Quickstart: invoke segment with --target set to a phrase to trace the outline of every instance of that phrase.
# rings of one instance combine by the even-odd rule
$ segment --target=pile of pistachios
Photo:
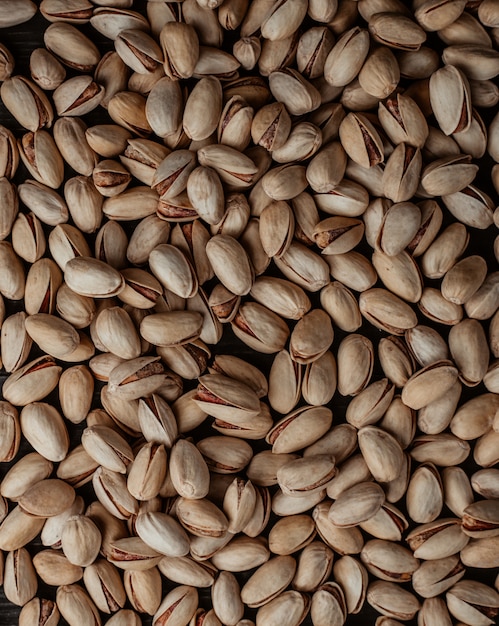
[[[6,126],[0,126],[0,353],[3,378],[0,405],[0,582],[5,599],[18,607],[19,626],[139,626],[336,626],[349,625],[488,626],[499,616],[499,368],[499,206],[499,1],[491,0],[41,0],[0,1],[0,97]],[[22,25],[25,33],[42,25],[44,46],[30,48],[29,69],[21,69],[2,35]]]

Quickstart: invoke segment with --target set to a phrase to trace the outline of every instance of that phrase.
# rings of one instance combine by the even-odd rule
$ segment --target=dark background
[[[43,46],[43,31],[49,24],[39,13],[29,22],[12,28],[0,30],[0,40],[13,54],[16,62],[14,73],[29,76],[29,57],[33,49]],[[213,357],[217,354],[232,353],[246,359],[267,373],[274,357],[260,354],[250,350],[234,336],[230,328],[225,326],[222,341],[216,346],[210,346]],[[465,255],[480,254],[486,258],[489,272],[497,270],[497,262],[493,254],[493,242],[498,230],[493,226],[484,231],[469,228],[471,239]],[[18,623],[19,607],[12,606],[4,597],[0,587],[0,626],[13,626]],[[475,183],[497,202],[497,197],[490,181],[490,169],[493,163],[485,156],[480,163],[481,168]],[[360,615],[349,615],[346,623],[352,626],[373,625],[378,614],[366,603]],[[113,49],[113,44],[88,25],[78,27],[97,44],[102,53]],[[11,129],[18,139],[25,132],[12,117],[0,101],[0,123]],[[330,405],[333,411],[335,425],[344,421],[347,400],[336,393]],[[465,577],[493,584],[497,570],[476,570],[468,569]],[[110,123],[107,114],[102,108],[98,108],[83,118],[88,126],[99,123]],[[386,335],[365,322],[358,331],[371,339],[376,350],[379,339]],[[472,389],[463,388],[461,403],[487,390],[481,385]],[[68,423],[73,446],[79,443],[84,424],[76,426]],[[197,439],[215,433],[206,422],[192,434]],[[38,596],[55,599],[55,589],[40,583]],[[449,328],[442,325],[436,325],[420,315],[420,323],[435,327],[446,338]],[[21,161],[14,182],[19,183],[30,177]],[[469,476],[480,468],[473,463],[472,454],[463,465]],[[200,605],[210,608],[209,590],[200,590]],[[334,354],[345,333],[336,328],[332,349]],[[22,301],[17,303],[7,302],[7,315],[23,308]],[[496,110],[484,109],[479,111],[487,125]],[[27,547],[32,555],[43,548],[38,539]],[[16,460],[32,449],[24,440]],[[377,360],[372,381],[384,376]],[[132,9],[145,13],[145,0],[139,0]],[[83,496],[93,499],[91,489],[88,485],[79,490]],[[0,480],[12,464],[0,463]],[[442,47],[439,39],[432,35],[429,42],[438,49]],[[59,407],[57,395],[53,394],[46,400]],[[372,252],[364,242],[358,249],[368,255]],[[232,48],[233,36],[229,33],[227,37],[227,51]],[[309,294],[315,306],[319,306],[318,294]],[[132,231],[134,222],[122,224],[127,231]],[[438,287],[439,281],[425,280],[425,284]],[[444,508],[441,517],[454,516],[451,512]],[[0,385],[8,375],[0,369]],[[100,406],[98,389],[95,395],[95,407]],[[141,615],[144,625],[152,622],[149,617]],[[444,224],[452,222],[453,218],[446,213]],[[278,275],[275,267],[271,266],[267,273]],[[395,505],[405,511],[403,499]],[[29,359],[39,355],[35,346]],[[242,583],[250,574],[238,575]],[[68,167],[66,179],[75,173]],[[266,447],[257,441],[254,449]],[[184,392],[194,384],[186,382]],[[67,78],[74,74],[67,68]],[[248,617],[254,617],[254,611],[249,611]],[[308,617],[304,624],[312,624]],[[170,588],[165,581],[165,592]],[[408,590],[412,590],[410,585],[404,585]],[[103,623],[109,618],[103,615]],[[488,320],[484,325],[488,330]],[[211,287],[207,285],[208,293]]]

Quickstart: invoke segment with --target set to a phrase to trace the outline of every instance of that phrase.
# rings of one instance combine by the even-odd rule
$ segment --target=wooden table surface
[[[15,73],[29,75],[28,64],[30,54],[34,48],[43,46],[43,32],[49,23],[38,13],[29,23],[0,31],[0,40],[14,55],[16,62]],[[219,345],[213,347],[212,354],[232,353],[246,359],[267,373],[274,357],[258,354],[250,350],[234,336],[229,327],[226,326],[223,338]],[[486,257],[489,271],[497,271],[497,263],[493,255],[493,242],[498,230],[493,226],[483,232],[469,228],[471,239],[466,254],[480,254]],[[18,622],[19,607],[15,607],[6,600],[0,587],[0,626],[15,626]],[[347,626],[373,626],[378,614],[366,603],[360,614],[348,616]],[[490,160],[485,159],[485,164],[477,179],[478,186],[488,192],[497,202],[497,198],[490,182]],[[330,404],[333,411],[334,424],[343,423],[347,401],[337,393]],[[7,126],[19,137],[25,132],[0,103],[0,124]],[[112,43],[96,32],[88,24],[80,28],[94,40],[102,52],[113,49]],[[468,569],[465,577],[493,584],[497,570],[478,570]],[[100,108],[83,118],[88,125],[110,121],[106,113]],[[385,335],[365,322],[359,332],[371,338],[376,348],[378,341]],[[462,402],[486,390],[481,385],[473,389],[464,388]],[[70,424],[72,444],[79,443],[80,434],[85,424],[76,426]],[[55,599],[55,589],[40,584],[38,596]],[[420,323],[428,325],[434,325],[446,338],[449,328],[433,324],[426,318],[420,315]],[[471,457],[462,465],[469,475],[480,468],[475,465]],[[335,337],[332,349],[335,353],[338,346],[345,333],[335,328]],[[26,177],[30,177],[21,163],[14,182],[19,183]],[[209,594],[207,590],[200,590],[201,606],[209,607]],[[42,548],[41,543],[37,540],[28,546],[32,556]],[[372,381],[384,376],[377,361]],[[213,433],[209,425],[204,425],[199,431],[200,436]],[[22,303],[8,305],[8,314],[21,309]],[[8,464],[0,462],[0,481],[8,468]],[[19,453],[18,458],[31,449],[25,441]],[[495,111],[481,111],[486,120],[491,118]],[[144,13],[145,2],[143,0],[135,5]],[[311,298],[315,305],[319,305],[318,295],[314,293]],[[0,385],[6,377],[5,371],[0,370]],[[454,516],[449,510],[444,510],[441,516]],[[402,500],[395,505],[404,511],[404,504]],[[57,397],[53,394],[49,399],[57,405]],[[143,624],[150,624],[151,620],[143,616]],[[86,487],[81,490],[83,494],[91,492],[90,488]],[[95,406],[99,406],[98,391],[95,396]],[[367,254],[370,249],[366,246],[359,249]],[[304,624],[312,624],[308,617]],[[484,327],[488,328],[488,320]],[[409,590],[411,585],[405,585]]]

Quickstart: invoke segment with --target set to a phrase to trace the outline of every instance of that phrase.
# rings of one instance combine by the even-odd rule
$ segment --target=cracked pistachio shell
[[[362,561],[369,572],[382,580],[397,582],[403,582],[410,581],[414,572],[419,568],[419,560],[414,558],[411,551],[400,545],[390,541],[376,539],[367,542],[364,546],[360,556]]]
[[[421,606],[419,601],[414,594],[402,588],[396,583],[385,581],[375,581],[368,586],[366,598],[368,603],[377,611],[383,615],[397,619],[407,621],[413,618]]]
[[[489,358],[489,351],[487,339],[483,327],[478,320],[472,319],[467,319],[460,322],[451,328],[449,335],[449,346],[450,352],[458,370],[460,380],[467,386],[474,386],[479,384],[483,379],[487,371]]]
[[[335,464],[334,457],[324,454],[322,455],[314,455],[290,461],[277,470],[277,476],[278,483],[284,493],[293,496],[297,497],[309,495],[323,490],[334,477],[337,470]]]
[[[168,593],[164,598],[153,617],[153,626],[161,626],[161,624],[165,624],[169,621],[180,624],[188,624],[198,608],[198,592],[196,588],[186,585],[181,585]]]
[[[234,379],[239,380],[244,383],[254,391],[259,398],[265,397],[268,391],[268,383],[267,379],[261,371],[256,367],[248,363],[242,359],[233,355],[225,354],[220,354],[215,356],[213,363],[210,369],[210,373],[220,373]]]
[[[97,190],[90,177],[82,176],[77,176],[68,180],[64,187],[64,195],[69,212],[77,228],[86,233],[93,233],[98,229],[101,223],[103,215],[102,209],[103,201],[103,197]]]
[[[140,325],[140,332],[142,337],[153,344],[166,347],[190,342],[199,337],[199,333],[201,332],[202,316],[195,311],[172,311],[145,316]]]
[[[189,551],[189,542],[187,534],[177,521],[169,515],[159,512],[146,512],[138,516],[136,523],[137,533],[147,544],[160,553],[170,557],[178,557],[185,556]]]
[[[420,300],[423,288],[423,282],[419,268],[413,257],[404,250],[395,255],[388,255],[381,251],[376,250],[372,256],[372,263],[379,277],[387,289],[393,294],[409,302],[415,303]]]
[[[387,160],[382,180],[383,191],[385,196],[395,202],[401,202],[410,200],[416,192],[420,181],[420,176],[422,164],[422,158],[420,149],[405,143],[399,143]]]
[[[188,137],[193,140],[198,141],[206,139],[212,135],[217,128],[222,110],[222,88],[219,79],[213,76],[205,76],[198,81],[190,93],[185,103],[182,122],[184,130]]]
[[[30,80],[21,76],[14,76],[2,82],[0,90],[0,94],[3,104],[20,124],[25,128],[33,132],[45,127],[50,128],[53,121],[54,115],[52,106],[43,90]],[[20,102],[24,106],[19,106]]]
[[[280,555],[272,558],[258,568],[247,581],[241,589],[241,598],[244,603],[251,608],[257,608],[265,604],[280,594],[289,584],[293,579],[296,569],[296,561],[291,555]]]
[[[0,401],[0,430],[1,434],[0,457],[3,462],[9,462],[13,460],[19,450],[21,431],[18,413],[16,407],[5,401]],[[3,491],[0,486],[0,493]],[[2,480],[2,488],[4,482]]]
[[[104,425],[93,425],[84,429],[81,439],[83,447],[87,453],[98,463],[111,471],[125,474],[128,466],[133,459],[133,453],[127,441],[117,432],[114,429]]]
[[[53,189],[59,188],[64,178],[64,163],[61,155],[51,134],[44,130],[36,130],[38,131],[25,133],[18,142],[19,153],[22,161],[33,177],[39,182]]]
[[[95,44],[85,35],[81,31],[71,24],[64,22],[54,22],[45,30],[44,37],[44,42],[47,49],[51,52],[63,63],[67,66],[82,72],[90,72],[94,70],[101,58],[101,56]]]
[[[469,84],[467,79],[460,69],[452,65],[446,65],[431,74],[429,85],[429,95],[432,109],[441,130],[447,135],[468,130],[471,124],[472,114],[471,98]]]
[[[197,446],[211,471],[217,474],[232,474],[242,470],[249,462],[252,455],[252,451],[250,445],[245,441],[239,438],[223,436],[207,437],[198,442]]]
[[[362,29],[357,26],[345,32],[344,32],[333,47],[325,61],[324,72],[325,79],[332,85],[341,87],[345,86],[356,78],[367,56],[369,49],[369,34],[366,29]]]
[[[75,491],[70,485],[59,479],[45,479],[36,483],[27,489],[19,499],[19,505],[24,512],[33,516],[46,518],[55,516],[63,512],[71,506],[75,498]]]
[[[216,225],[223,219],[225,211],[225,199],[221,181],[219,176],[215,170],[203,166],[199,166],[192,171],[189,176],[186,189],[189,200],[192,206],[196,211],[199,217],[209,224]]]
[[[50,477],[53,469],[53,463],[36,452],[30,452],[12,465],[3,478],[0,487],[0,492],[3,497],[15,502],[31,487],[40,481]]]
[[[63,372],[59,381],[59,397],[61,405],[61,409],[64,417],[73,423],[81,423],[87,416],[90,410],[94,388],[94,380],[90,370],[86,365],[78,365],[67,369]]]
[[[138,616],[135,616],[136,622],[126,622],[126,618],[121,622],[119,617],[124,617],[120,610],[124,606],[126,599],[126,593],[117,568],[103,559],[99,559],[85,569],[84,576],[84,584],[92,599],[100,611],[107,614],[117,612],[117,617],[114,617],[115,624],[130,623],[137,624]]]
[[[395,389],[393,384],[385,378],[372,383],[361,391],[349,404],[346,411],[346,418],[347,422],[358,428],[375,423],[385,414],[392,400]]]
[[[316,244],[321,248],[323,254],[343,254],[355,248],[362,238],[364,233],[364,225],[362,221],[356,219],[345,217],[331,217],[323,220],[316,225],[313,232],[313,236]]]
[[[194,269],[187,256],[178,248],[170,244],[161,244],[152,250],[149,256],[149,262],[151,270],[156,277],[166,289],[168,289],[180,297],[187,298],[194,296],[198,288],[198,281]]]
[[[311,304],[309,299],[302,288],[290,281],[279,278],[262,276],[257,278],[254,283],[249,294],[258,302],[265,305],[279,315],[288,319],[292,319],[299,320],[310,310]]]
[[[147,96],[145,112],[148,121],[154,133],[160,137],[167,137],[173,135],[181,125],[182,121],[182,115],[183,95],[180,86],[179,81],[166,77],[162,77],[156,82]]]
[[[402,391],[402,401],[413,409],[420,409],[438,399],[448,391],[456,381],[458,372],[457,368],[449,360],[441,360],[430,364],[413,374],[407,382]]]
[[[159,565],[159,570],[164,576],[177,583],[195,586],[199,588],[208,587],[213,584],[217,569],[210,562],[204,561],[196,561],[190,556],[182,557],[169,557],[163,558]],[[159,590],[161,593],[161,581],[158,575]]]
[[[361,482],[343,491],[333,503],[330,508],[328,514],[329,519],[336,525],[343,528],[357,525],[364,521],[368,520],[376,514],[385,500],[385,496],[383,491],[379,485],[373,482]]]
[[[277,521],[272,528],[269,534],[269,548],[273,553],[281,555],[289,555],[299,550],[309,544],[315,537],[316,531],[313,519],[309,514],[299,514],[284,517]]]
[[[325,61],[335,42],[335,39],[330,30],[325,26],[316,26],[307,30],[300,38],[297,48],[297,64],[298,68],[307,78],[314,79],[318,78],[323,74]]]
[[[289,68],[282,68],[270,73],[269,78],[269,85],[273,96],[279,101],[283,102],[288,111],[291,115],[302,115],[310,112],[318,108],[321,103],[320,92],[296,70]]]
[[[328,517],[328,512],[331,506],[331,502],[325,501],[315,506],[312,513],[313,518],[320,536],[326,544],[341,555],[354,554],[359,554],[364,544],[364,540],[362,534],[358,528],[339,528],[330,521]]]
[[[68,287],[80,295],[97,298],[105,298],[119,294],[124,289],[124,279],[116,270],[106,263],[90,257],[77,257],[70,260],[66,263],[64,274],[65,281]]]
[[[69,624],[85,623],[94,623],[100,626],[101,622],[100,615],[96,606],[87,593],[78,585],[72,584],[59,586],[56,593],[56,603],[61,615]]]
[[[67,455],[69,448],[69,437],[67,428],[62,417],[55,407],[43,402],[38,402],[34,401],[24,406],[20,414],[20,423],[23,434],[30,443],[34,449],[47,459],[51,461],[62,461]]]
[[[56,296],[61,285],[62,281],[62,274],[55,262],[48,258],[43,257],[35,262],[30,268],[26,277],[25,300],[25,309],[28,314],[34,314],[39,312],[52,314],[56,307]]]
[[[372,476],[361,454],[355,454],[343,461],[339,467],[339,471],[335,477],[328,486],[327,490],[328,496],[334,499],[338,498],[343,492],[358,484],[371,480]]]
[[[357,300],[353,294],[348,288],[338,281],[333,281],[327,285],[321,290],[320,299],[322,307],[330,316],[334,324],[343,330],[351,333],[356,331],[360,326],[362,322],[361,316]]]
[[[276,473],[279,468],[286,463],[291,460],[298,458],[298,455],[293,454],[275,453],[269,450],[266,450],[254,455],[249,464],[246,470],[247,475],[254,485],[263,486],[271,486],[277,484],[277,477]]]
[[[385,376],[394,384],[398,387],[403,387],[407,381],[414,372],[414,360],[404,341],[395,335],[382,338],[378,345],[378,357]]]
[[[266,194],[275,201],[290,200],[302,193],[307,188],[306,170],[305,166],[292,163],[287,163],[271,169],[262,177],[262,187]]]
[[[190,442],[186,440],[179,439],[174,445],[170,452],[169,468],[170,478],[178,494],[184,498],[197,499],[205,498],[209,489],[209,472],[208,467],[200,452],[196,446]]]
[[[283,319],[266,307],[255,302],[248,302],[241,305],[231,325],[234,332],[242,341],[254,349],[267,354],[271,354],[282,350],[289,336],[289,328]]]
[[[138,513],[138,503],[131,495],[126,488],[125,478],[120,474],[100,467],[93,473],[92,482],[96,494],[99,501],[105,509],[115,517],[121,520],[126,520],[132,515]],[[115,541],[114,538],[109,546],[109,556],[111,556]],[[122,552],[126,557],[125,547],[124,545]]]
[[[283,200],[273,200],[264,208],[260,215],[259,226],[259,233],[262,246],[266,253],[270,257],[278,257],[285,253],[291,243],[295,228],[295,222],[293,213],[288,203]]]
[[[463,462],[470,454],[470,446],[467,441],[462,440],[450,433],[438,433],[438,434],[415,437],[410,454],[413,459],[419,462],[429,462],[441,466],[448,466],[457,465]],[[436,452],[439,448],[439,453]]]
[[[319,255],[302,244],[297,242],[293,241],[283,255],[274,259],[277,266],[286,277],[308,291],[318,291],[323,287],[329,283],[329,267],[325,260]]]
[[[462,524],[463,532],[469,536],[476,538],[489,537],[493,537],[499,535],[498,521],[498,512],[497,501],[494,499],[486,499],[470,503],[463,511]]]
[[[198,391],[194,399],[195,403],[206,412],[223,421],[233,422],[237,425],[239,420],[258,415],[260,408],[258,397],[253,389],[243,382],[221,374],[214,373],[199,377]]]
[[[14,250],[12,244],[7,241],[0,241],[0,264],[3,269],[0,279],[0,293],[3,297],[14,300],[19,300],[24,297],[26,281],[23,266],[21,260]]]
[[[127,140],[131,137],[131,133],[126,129],[115,124],[102,124],[88,127],[85,133],[86,138],[90,146],[96,153],[105,158],[112,158],[116,157],[122,152],[124,152],[127,146]]]
[[[413,99],[403,94],[396,94],[389,98],[384,102],[380,102],[378,109],[378,114],[379,120],[385,132],[388,136],[390,140],[397,144],[403,142],[422,148],[426,140],[428,133],[428,126],[425,118],[419,107]]]
[[[483,320],[488,319],[494,315],[497,308],[496,299],[496,283],[499,276],[494,272],[487,275],[476,292],[470,298],[465,304],[465,310],[469,317],[476,319]]]
[[[165,23],[160,33],[159,39],[164,58],[164,70],[167,77],[174,79],[185,78],[189,78],[193,75],[195,67],[199,58],[199,39],[194,27],[187,23],[173,21]]]
[[[420,595],[425,598],[433,598],[439,594],[444,592],[461,579],[465,573],[465,568],[457,554],[446,558],[423,562],[417,571],[414,572],[412,581],[414,590]]]
[[[27,214],[19,213],[12,226],[12,245],[17,255],[29,263],[34,263],[44,255],[46,248],[46,240],[40,220],[32,213]]]
[[[30,555],[25,548],[20,548],[8,553],[5,562],[3,581],[3,587],[6,598],[11,602],[19,606],[23,606],[35,596],[38,587],[38,583],[37,579]]]
[[[302,370],[301,366],[291,359],[290,353],[286,350],[282,350],[275,357],[270,370],[269,377],[269,401],[272,408],[280,413],[287,413],[295,407],[299,400],[302,375]]]
[[[5,518],[0,527],[0,541],[1,549],[7,551],[16,550],[25,546],[39,534],[46,520],[43,518],[34,517],[23,512],[19,506],[16,506]]]
[[[461,321],[463,315],[463,311],[461,306],[446,300],[442,295],[441,291],[433,288],[425,287],[422,294],[418,307],[425,316],[431,320],[448,325],[454,325]]]
[[[6,176],[0,178],[0,196],[3,208],[3,209],[0,219],[0,237],[2,240],[8,237],[11,232],[14,223],[18,214],[18,198],[15,187],[10,182]],[[1,128],[0,130],[0,138],[1,136]]]
[[[328,579],[331,573],[333,564],[333,553],[331,549],[321,541],[313,541],[306,546],[298,558],[296,572],[293,578],[292,583],[293,588],[300,591],[310,592],[316,589]]]
[[[80,340],[78,333],[71,324],[55,316],[42,313],[28,316],[25,321],[25,329],[35,343],[39,346],[41,350],[57,358],[62,358],[66,357],[78,347]]]
[[[361,562],[353,557],[346,555],[335,561],[333,569],[335,579],[342,587],[344,594],[347,608],[349,613],[355,614],[359,612],[364,602],[368,583],[367,572]]]
[[[135,359],[140,355],[141,349],[139,336],[130,315],[123,309],[117,306],[110,305],[98,312],[94,322],[94,342],[100,343],[103,351],[108,351],[124,359]]]
[[[124,585],[127,596],[133,608],[138,612],[153,615],[159,607],[162,599],[161,586],[161,578],[159,570],[155,567],[143,571],[137,570],[131,570],[124,572]]]
[[[118,33],[114,40],[115,49],[126,65],[139,74],[149,74],[155,71],[163,62],[163,57],[161,49],[154,39],[141,29],[129,28],[125,28]]]
[[[62,529],[61,540],[61,546],[64,554],[70,563],[82,567],[86,567],[91,565],[97,559],[101,545],[102,536],[96,524],[92,521],[90,517],[83,515],[72,515],[66,521]]]
[[[362,314],[368,321],[379,329],[399,335],[403,334],[407,329],[412,328],[417,325],[417,318],[415,313],[412,308],[398,297],[387,290],[378,288],[373,288],[362,292],[359,299],[359,307]]]
[[[359,446],[365,461],[370,471],[375,479],[380,482],[388,482],[400,476],[404,461],[404,457],[402,449],[397,440],[387,432],[376,426],[369,425],[361,428],[358,433],[358,438]]]
[[[407,511],[410,518],[417,523],[426,523],[434,521],[441,513],[443,505],[443,488],[441,479],[437,468],[431,463],[423,463],[413,472],[408,485],[406,496]]]
[[[254,279],[254,271],[249,258],[241,244],[234,238],[228,235],[220,235],[212,236],[206,247],[206,252],[210,263],[217,277],[224,286],[236,295],[246,295],[251,289]]]
[[[259,566],[268,561],[270,554],[265,540],[261,538],[256,538],[243,536],[239,536],[231,540],[227,545],[222,548],[210,559],[212,564],[220,569],[224,569],[228,571],[235,572],[245,571]],[[211,570],[207,570],[208,575]]]
[[[303,407],[287,415],[277,422],[274,427],[270,430],[266,437],[266,441],[272,445],[272,451],[275,453],[288,453],[297,451],[310,445],[322,437],[329,429],[332,423],[332,413],[327,407],[312,407]]]
[[[489,227],[493,220],[493,203],[491,197],[473,185],[469,185],[460,191],[446,196],[442,196],[443,201],[448,210],[461,222],[466,225],[480,229],[485,229]]]
[[[374,352],[372,343],[370,339],[359,334],[350,334],[342,340],[338,349],[337,359],[338,373],[338,390],[341,395],[356,395],[362,391],[369,383],[372,374],[374,363]]]
[[[497,567],[497,547],[499,543],[498,536],[479,539],[471,539],[467,545],[462,548],[460,555],[463,564],[468,567],[478,567],[482,568],[487,567]]]
[[[378,99],[383,99],[390,95],[396,88],[400,79],[400,70],[395,56],[391,50],[386,46],[382,46],[369,53],[358,75],[359,85],[368,95]]]
[[[298,591],[293,590],[291,591],[285,591],[269,602],[258,609],[256,617],[256,626],[263,626],[264,624],[275,625],[282,623],[286,619],[290,626],[298,626],[305,618],[308,612],[309,606],[309,600],[307,595]]]
[[[301,364],[308,364],[320,358],[329,348],[333,342],[334,332],[330,318],[325,312],[320,309],[313,309],[304,315],[297,323],[292,332],[290,337],[289,352],[292,359]]]
[[[48,355],[44,355],[30,362],[13,372],[5,381],[2,388],[2,392],[4,399],[17,406],[24,406],[42,399],[48,395],[57,385],[62,371],[62,368],[56,364],[54,359]]]
[[[342,145],[350,158],[357,163],[365,168],[369,168],[383,161],[384,157],[383,145],[378,133],[375,128],[364,114],[351,112],[342,121],[339,128],[339,134]]]
[[[251,128],[251,135],[254,143],[262,146],[268,150],[273,151],[282,147],[288,138],[291,128],[291,119],[284,105],[280,101],[263,106],[253,117]]]
[[[487,626],[494,623],[495,618],[499,612],[499,594],[495,589],[483,583],[477,581],[464,579],[458,582],[446,593],[447,606],[450,612],[456,619],[463,620],[477,626]]]
[[[311,363],[307,364],[303,377],[301,392],[305,401],[310,404],[316,406],[326,405],[331,399],[336,391],[337,377],[337,369],[336,360],[332,352],[326,351],[323,355]]]
[[[286,163],[294,161],[302,161],[313,156],[319,149],[323,142],[323,132],[319,126],[310,122],[297,122],[291,129],[287,139],[280,147],[272,151],[272,156],[273,160],[279,163]]]
[[[28,626],[31,624],[39,624],[44,622],[47,626],[57,626],[60,619],[60,613],[54,601],[46,599],[34,598],[23,606],[19,615],[19,622],[20,626]]]
[[[176,515],[178,520],[189,533],[199,537],[222,538],[226,536],[229,523],[225,515],[220,508],[215,505],[212,501],[205,498],[188,498],[181,496],[176,502]]]
[[[126,29],[138,29],[148,31],[149,25],[145,17],[138,13],[127,9],[127,6],[133,3],[125,1],[121,3],[121,7],[119,1],[115,3],[109,2],[104,3],[96,2],[95,4],[106,6],[98,6],[94,11],[90,21],[91,25],[100,33],[110,39],[114,40],[119,32]]]
[[[221,622],[227,624],[237,624],[244,614],[244,606],[240,596],[240,586],[235,576],[231,572],[221,571],[213,583],[211,590],[211,599],[214,612]]]
[[[288,0],[279,5],[271,8],[264,18],[261,24],[261,31],[264,38],[271,40],[279,40],[287,37],[294,33],[301,23],[306,15],[308,3],[305,1],[292,2]]]

